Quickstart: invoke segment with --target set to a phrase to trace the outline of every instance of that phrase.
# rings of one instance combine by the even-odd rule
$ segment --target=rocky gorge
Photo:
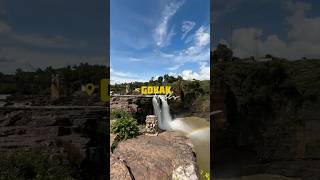
[[[68,173],[72,179],[104,179],[107,159],[106,153],[108,149],[104,146],[106,139],[106,124],[108,117],[108,110],[106,106],[77,106],[73,105],[63,106],[53,106],[49,104],[43,106],[47,103],[41,100],[46,98],[40,98],[42,106],[37,106],[33,104],[23,104],[7,103],[10,105],[0,107],[0,150],[2,155],[9,154],[13,152],[26,153],[34,153],[40,155],[45,155],[49,160],[54,160],[70,169]],[[7,166],[2,160],[1,164]],[[30,101],[35,100],[34,96],[31,100]]]
[[[152,180],[163,179],[182,179],[194,180],[199,179],[199,167],[197,161],[197,156],[191,139],[180,133],[169,131],[162,131],[158,134],[152,135],[148,135],[151,133],[144,133],[145,128],[141,128],[140,135],[135,138],[130,139],[119,142],[111,155],[110,163],[111,179],[126,179],[130,180],[135,179],[148,179]],[[141,127],[145,127],[144,123],[146,122],[147,115],[153,114],[152,98],[130,97],[113,97],[111,100],[111,111],[115,111],[122,110],[131,114],[141,123]],[[111,134],[110,145],[111,147],[115,138],[115,134]]]

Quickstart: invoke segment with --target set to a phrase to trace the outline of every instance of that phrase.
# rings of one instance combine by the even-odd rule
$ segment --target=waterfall
[[[163,128],[162,124],[161,121],[162,123],[161,114],[161,108],[156,96],[154,96],[152,100],[153,107],[154,111],[154,113],[157,117],[158,118],[159,126],[162,130]]]
[[[163,130],[169,130],[174,131],[181,132],[188,137],[189,137],[194,145],[195,150],[197,154],[197,159],[200,168],[205,170],[209,172],[210,170],[210,124],[203,119],[199,118],[177,118],[173,120],[170,114],[169,106],[167,100],[166,96],[162,95],[154,95],[152,101],[154,110],[154,114],[158,117],[159,128]]]
[[[152,103],[153,101],[153,106],[155,115],[158,117],[159,125],[160,129],[165,130],[170,130],[170,123],[172,122],[172,118],[170,114],[170,111],[169,106],[167,102],[166,97],[162,95],[155,95],[153,98]]]
[[[178,118],[173,120],[170,114],[170,110],[166,97],[163,95],[155,95],[153,98],[152,103],[153,101],[154,114],[158,117],[159,127],[160,129],[165,130],[171,130],[180,131],[186,133],[188,133],[192,131],[194,129],[188,125],[189,124],[184,123],[183,118]]]

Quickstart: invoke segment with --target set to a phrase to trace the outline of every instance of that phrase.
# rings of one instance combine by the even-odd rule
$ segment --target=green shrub
[[[73,179],[70,174],[70,167],[56,160],[50,160],[48,155],[44,155],[39,153],[27,152],[15,152],[9,153],[5,152],[1,152],[0,157],[0,180],[22,180],[26,179],[41,180],[45,179],[48,180],[53,180],[57,179],[66,180]]]
[[[111,132],[117,136],[119,140],[125,140],[127,139],[136,137],[139,133],[139,129],[138,124],[136,120],[132,118],[120,118],[118,119],[112,123],[111,128]]]
[[[111,119],[115,119],[126,118],[132,118],[132,115],[128,112],[121,109],[113,109],[111,112]]]

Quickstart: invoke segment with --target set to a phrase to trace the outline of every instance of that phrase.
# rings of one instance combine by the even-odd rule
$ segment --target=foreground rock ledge
[[[190,180],[198,180],[198,168],[196,162],[196,156],[192,145],[191,140],[174,132],[164,132],[156,136],[151,136],[141,135],[136,138],[127,140],[120,143],[118,145],[111,157],[110,167],[111,169],[111,180],[117,180],[121,179],[128,180],[134,179],[137,180],[165,180],[169,179]]]

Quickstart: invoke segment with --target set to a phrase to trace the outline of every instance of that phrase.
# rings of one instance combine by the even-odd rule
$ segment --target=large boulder
[[[198,180],[198,167],[196,161],[196,157],[191,140],[174,132],[164,132],[156,136],[149,136],[143,135],[119,143],[111,156],[111,179],[135,179],[139,180],[146,179],[152,180],[165,179],[179,179]]]

